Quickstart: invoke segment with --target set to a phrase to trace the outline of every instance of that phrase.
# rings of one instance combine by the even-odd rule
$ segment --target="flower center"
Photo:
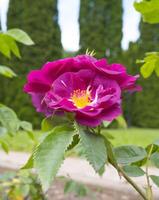
[[[77,89],[79,90],[75,90],[71,96],[71,99],[74,104],[77,108],[83,108],[90,104],[91,102],[91,95],[89,89],[85,90],[83,90]]]

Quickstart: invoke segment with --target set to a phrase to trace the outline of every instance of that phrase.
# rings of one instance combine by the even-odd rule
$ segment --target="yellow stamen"
[[[77,89],[79,90],[75,90],[71,96],[71,99],[74,104],[77,108],[83,108],[87,106],[91,103],[91,95],[89,90],[87,89],[88,90],[83,90]]]
[[[86,55],[93,56],[91,57],[95,56],[96,53],[95,50],[92,50],[92,51],[87,48],[86,51]]]

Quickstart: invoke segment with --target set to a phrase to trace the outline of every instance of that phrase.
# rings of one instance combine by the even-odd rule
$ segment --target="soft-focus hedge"
[[[16,67],[15,70],[19,76],[19,77],[10,81],[4,79],[0,79],[1,91],[0,100],[8,105],[14,109],[20,118],[33,122],[33,124],[38,125],[40,124],[40,119],[39,114],[36,113],[34,108],[32,107],[31,102],[27,95],[23,93],[23,86],[26,80],[26,76],[28,72],[32,69],[36,69],[41,67],[43,63],[52,60],[60,58],[62,54],[60,30],[59,29],[58,24],[57,1],[47,0],[43,1],[35,0],[34,1],[30,0],[11,0],[8,15],[8,28],[18,27],[22,29],[28,33],[36,44],[30,48],[25,47],[21,47],[22,51],[22,60],[14,59],[10,64],[11,66]],[[6,60],[1,59],[5,64]]]

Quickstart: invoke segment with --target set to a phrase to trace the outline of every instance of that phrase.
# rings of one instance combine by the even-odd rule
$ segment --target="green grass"
[[[159,129],[143,129],[135,128],[132,128],[128,129],[122,129],[106,130],[115,138],[111,140],[114,146],[117,146],[127,144],[132,144],[142,146],[144,147],[153,142],[154,140],[159,139]],[[8,137],[7,140],[9,144],[10,149],[16,151],[23,151],[30,152],[33,148],[33,144],[34,144],[27,134],[28,133],[23,132],[19,132],[16,136],[12,138]],[[35,138],[37,138],[38,139],[41,134],[39,131],[35,131]],[[106,131],[103,131],[103,135],[104,133]]]
[[[110,130],[106,131],[109,132],[114,138],[115,139],[111,140],[114,146],[117,146],[127,144],[131,144],[138,145],[144,147],[151,143],[155,140],[159,139],[159,129],[146,129],[134,128],[131,128],[127,129],[118,129]],[[103,132],[104,134],[104,131]]]

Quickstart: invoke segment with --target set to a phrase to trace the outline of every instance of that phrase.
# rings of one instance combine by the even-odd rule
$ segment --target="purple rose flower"
[[[103,120],[110,121],[114,119],[122,113],[121,106],[121,98],[122,92],[126,90],[131,91],[137,91],[141,89],[140,86],[136,86],[135,83],[139,76],[132,76],[127,74],[126,68],[119,64],[113,64],[109,65],[105,59],[98,60],[93,57],[86,55],[82,55],[75,57],[71,58],[67,58],[51,62],[46,63],[40,70],[34,70],[30,72],[27,78],[28,80],[27,84],[23,87],[25,92],[31,95],[33,104],[38,112],[42,112],[47,116],[60,113],[69,112],[74,113],[76,121],[80,124],[93,127],[99,125]]]

